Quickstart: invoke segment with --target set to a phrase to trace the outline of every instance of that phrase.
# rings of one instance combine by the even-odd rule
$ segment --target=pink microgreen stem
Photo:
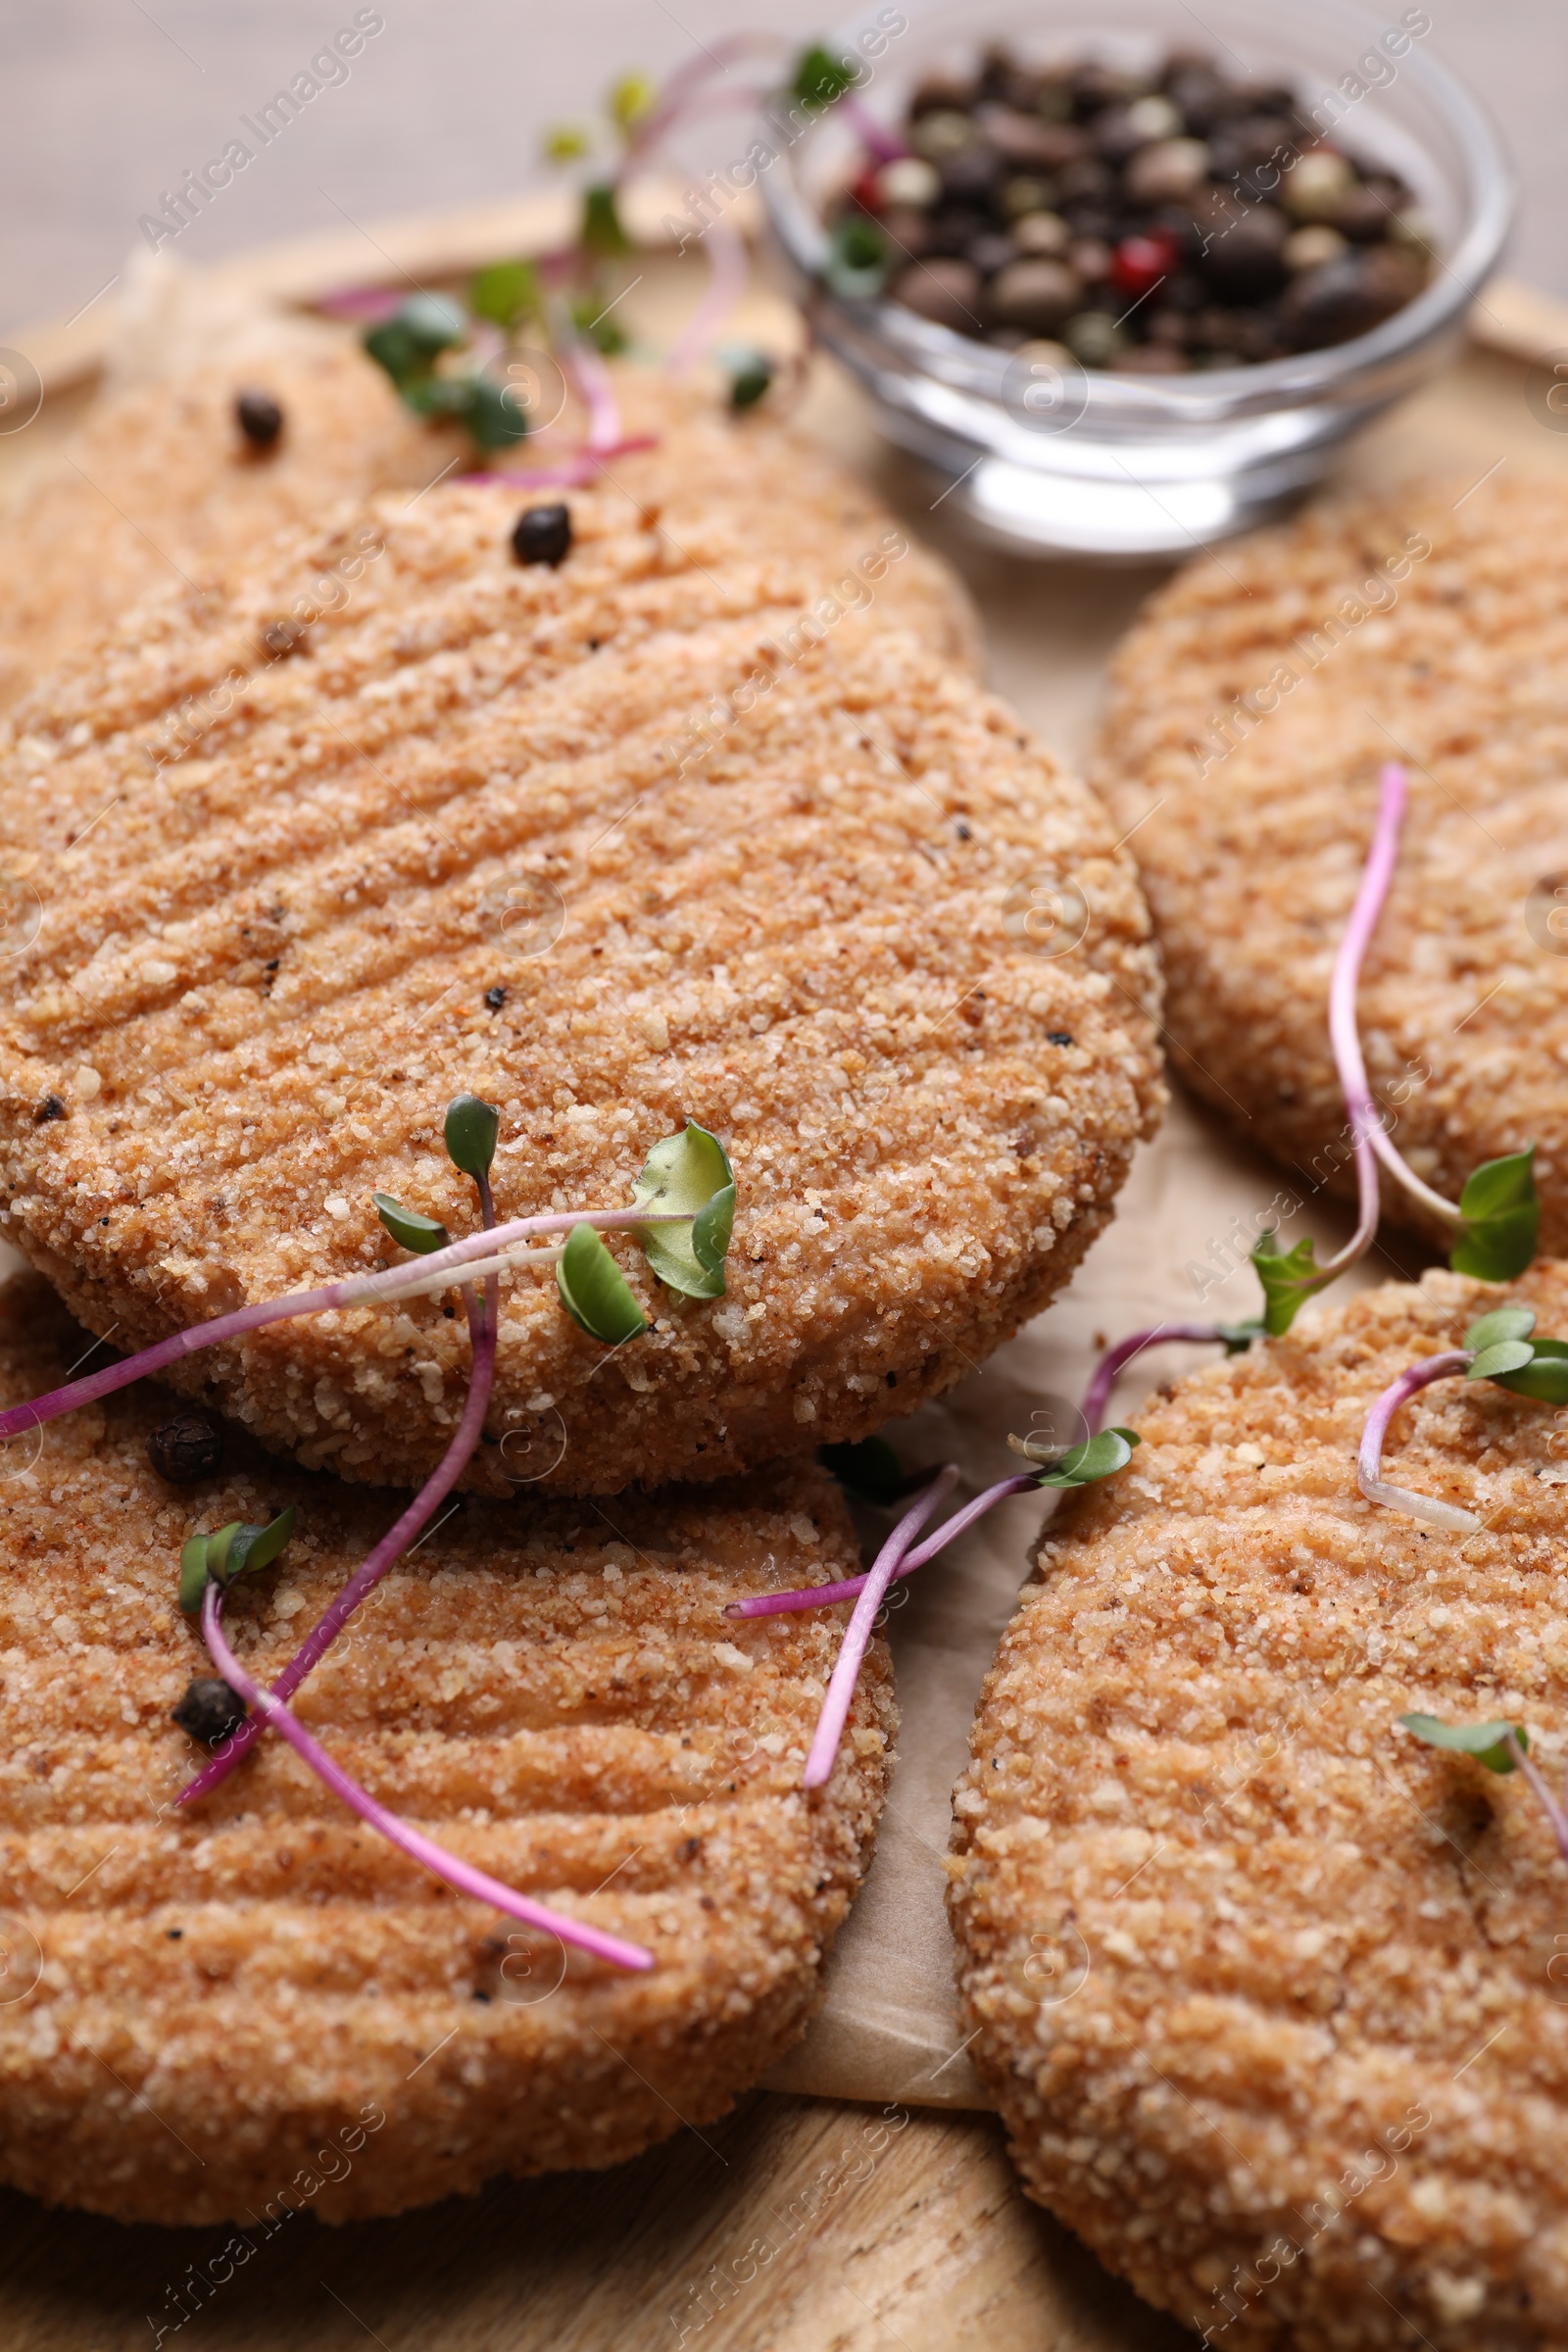
[[[583,450],[571,459],[552,466],[515,470],[479,470],[457,477],[463,482],[476,485],[497,484],[525,489],[588,486],[609,461],[643,452],[660,445],[658,435],[642,434],[624,438],[608,447]]]
[[[676,1212],[628,1210],[552,1212],[474,1232],[430,1254],[414,1257],[376,1274],[360,1276],[273,1300],[259,1301],[176,1333],[121,1362],[0,1413],[0,1441],[32,1429],[136,1382],[212,1346],[222,1345],[272,1324],[314,1314],[369,1305],[393,1305],[427,1289],[433,1277],[450,1270],[455,1287],[472,1260],[492,1257],[496,1250],[540,1233],[567,1233],[580,1222],[606,1233],[645,1225],[689,1221]]]
[[[1371,1095],[1358,1035],[1356,1002],[1360,966],[1383,908],[1394,870],[1407,797],[1407,777],[1403,766],[1391,762],[1381,770],[1379,806],[1373,839],[1353,908],[1336,959],[1330,998],[1331,1040],[1356,1146],[1363,1228],[1367,1218],[1367,1171],[1361,1160],[1362,1137],[1407,1193],[1450,1223],[1459,1223],[1461,1210],[1423,1183],[1394,1147],[1384,1124],[1385,1115]],[[1356,1256],[1370,1243],[1371,1230],[1362,1244],[1359,1231],[1350,1248]],[[1375,1222],[1375,1180],[1373,1188],[1373,1230]],[[1350,1261],[1343,1254],[1334,1267]]]
[[[887,1539],[858,1594],[833,1669],[803,1776],[803,1785],[808,1788],[822,1786],[831,1776],[861,1663],[886,1591],[916,1535],[956,1482],[957,1469],[949,1465],[932,1481]]]
[[[202,1632],[218,1674],[254,1709],[265,1715],[335,1795],[384,1838],[457,1890],[627,1970],[645,1971],[655,1966],[653,1953],[578,1920],[537,1904],[416,1832],[362,1788],[280,1702],[253,1680],[236,1658],[225,1638],[221,1624],[222,1590],[215,1581],[207,1586],[202,1612]]]
[[[619,410],[610,372],[599,350],[572,330],[562,335],[563,361],[588,410],[587,454],[606,456],[623,440]]]
[[[316,307],[328,317],[377,323],[393,315],[399,308],[405,297],[399,292],[376,286],[352,286],[330,291],[320,297]]]
[[[705,234],[711,273],[700,303],[669,353],[666,365],[671,374],[680,374],[704,354],[744,296],[750,268],[744,242],[729,220],[719,217],[713,220]]]
[[[900,1580],[928,1562],[1002,1500],[1014,1494],[1038,1490],[1038,1476],[1025,1474],[1009,1478],[983,1492],[900,1560],[888,1582]],[[862,1592],[871,1571],[829,1585],[798,1589],[787,1592],[760,1594],[729,1605],[724,1613],[731,1618],[751,1618],[831,1605],[856,1598]]]
[[[704,46],[703,56],[693,58],[669,76],[652,109],[634,125],[617,180],[652,149],[684,114],[688,100],[714,72],[728,74],[732,64],[740,64],[750,57],[773,63],[784,53],[780,36],[740,32]],[[756,105],[758,93],[748,84],[736,93],[735,104]]]
[[[1321,1275],[1338,1274],[1364,1254],[1375,1237],[1381,1208],[1375,1157],[1384,1116],[1369,1091],[1357,1029],[1356,1001],[1360,967],[1383,906],[1394,868],[1405,797],[1404,769],[1392,762],[1381,771],[1379,808],[1372,842],[1348,921],[1337,952],[1331,980],[1329,1021],[1331,1041],[1350,1124],[1358,1186],[1358,1223],[1349,1243],[1320,1269]]]
[[[272,1684],[272,1696],[285,1702],[315,1667],[355,1611],[425,1527],[462,1473],[479,1442],[493,1385],[499,1303],[497,1282],[491,1277],[482,1308],[471,1286],[462,1286],[471,1335],[472,1364],[469,1387],[462,1417],[440,1464],[324,1612]],[[184,1806],[205,1796],[223,1780],[260,1737],[268,1719],[254,1712],[181,1791],[175,1803]]]
[[[852,122],[860,139],[879,164],[900,160],[912,152],[906,142],[881,123],[863,101],[852,90],[847,90],[836,103],[848,121]]]
[[[1410,1396],[1437,1381],[1463,1372],[1474,1359],[1469,1351],[1451,1350],[1409,1366],[1375,1401],[1363,1428],[1356,1464],[1360,1491],[1368,1500],[1402,1512],[1451,1533],[1474,1534],[1484,1525],[1475,1514],[1386,1482],[1382,1476],[1382,1446],[1394,1415]]]
[[[1568,1863],[1568,1816],[1552,1794],[1544,1777],[1530,1756],[1516,1732],[1510,1728],[1504,1741],[1518,1768],[1523,1771],[1549,1823],[1562,1859]]]
[[[1126,1365],[1151,1345],[1157,1343],[1219,1343],[1227,1336],[1213,1324],[1179,1323],[1163,1324],[1135,1333],[1113,1344],[1103,1354],[1086,1392],[1082,1408],[1088,1437],[1099,1435],[1114,1382]]]

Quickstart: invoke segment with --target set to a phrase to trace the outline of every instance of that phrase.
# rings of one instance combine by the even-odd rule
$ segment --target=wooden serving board
[[[994,2116],[917,2106],[931,2069],[877,2056],[861,2102],[768,2090],[613,2172],[509,2184],[388,2222],[325,2230],[307,2216],[239,2256],[223,2254],[230,2231],[119,2227],[0,2191],[0,2289],[13,2352],[150,2352],[161,2341],[248,2352],[344,2352],[373,2342],[388,2352],[654,2352],[655,2347],[745,2352],[1158,2352],[1193,2340],[1137,2300],[1019,2191]],[[1029,563],[964,542],[915,468],[885,451],[855,389],[823,363],[814,369],[802,417],[851,464],[868,471],[914,530],[939,543],[966,576],[984,618],[991,680],[1072,763],[1084,760],[1109,652],[1161,568]],[[1342,478],[1370,488],[1453,467],[1481,484],[1501,467],[1547,471],[1568,464],[1568,439],[1545,403],[1551,354],[1568,351],[1568,309],[1504,284],[1476,309],[1469,345],[1437,383],[1373,428],[1347,455]],[[1191,1104],[1180,1103],[1134,1174],[1125,1204],[1173,1239],[1152,1301],[1147,1255],[1126,1247],[1127,1221],[1102,1239],[1061,1302],[1014,1347],[1031,1379],[1059,1365],[1061,1386],[1089,1360],[1096,1331],[1123,1328],[1171,1302],[1186,1202],[1212,1222],[1269,1174]],[[539,250],[561,232],[556,207],[532,199],[276,247],[213,272],[214,291],[307,303],[343,281],[439,281],[502,252]],[[17,337],[45,383],[44,410],[28,431],[0,438],[0,504],[13,494],[83,413],[115,339],[109,302],[84,320]],[[940,1870],[950,1718],[921,1777],[919,1675],[906,1676],[905,1762],[877,1871]],[[652,251],[625,305],[630,323],[655,336],[697,297],[693,267]],[[873,1882],[845,1937],[833,1999],[841,2038],[854,2036],[854,1975],[878,1972]],[[793,312],[760,285],[735,326],[776,343],[795,332]],[[803,2045],[787,2081],[845,2080],[844,2059],[817,2037]],[[927,1981],[925,2034],[940,2045],[944,1995]],[[913,1670],[917,1628],[895,1627]]]

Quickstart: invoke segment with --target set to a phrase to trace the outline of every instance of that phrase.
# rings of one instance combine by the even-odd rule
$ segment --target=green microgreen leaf
[[[536,271],[531,264],[522,260],[497,262],[481,270],[470,279],[466,302],[471,313],[508,332],[539,308],[540,292]]]
[[[366,353],[380,365],[402,392],[416,379],[429,374],[436,356],[466,341],[468,325],[461,308],[445,296],[418,293],[405,301],[393,316],[368,329],[362,339]]]
[[[1064,1451],[1049,1469],[1044,1470],[1036,1483],[1047,1488],[1077,1488],[1115,1474],[1130,1461],[1133,1450],[1141,1442],[1139,1434],[1122,1426],[1105,1430]],[[1041,1457],[1030,1449],[1040,1441],[1008,1441],[1031,1460]]]
[[[1463,1340],[1464,1348],[1481,1351],[1503,1342],[1528,1339],[1534,1328],[1537,1316],[1530,1308],[1514,1306],[1495,1309],[1481,1317],[1466,1330]]]
[[[1515,1372],[1496,1376],[1497,1384],[1515,1394],[1555,1404],[1568,1404],[1568,1343],[1546,1338],[1538,1338],[1532,1343],[1532,1362]]]
[[[558,1289],[565,1310],[584,1331],[607,1345],[616,1346],[647,1331],[647,1322],[619,1267],[594,1228],[583,1222],[573,1228],[557,1266]]]
[[[1401,1715],[1397,1721],[1418,1740],[1433,1746],[1474,1756],[1491,1772],[1507,1775],[1517,1769],[1517,1760],[1507,1743],[1511,1733],[1521,1750],[1529,1749],[1528,1734],[1524,1726],[1498,1721],[1473,1726],[1452,1726],[1432,1715],[1417,1712]]]
[[[633,72],[619,77],[609,93],[608,110],[612,121],[622,132],[630,130],[653,107],[658,93],[652,78],[644,73]]]
[[[1466,1381],[1494,1379],[1519,1370],[1533,1361],[1535,1350],[1531,1343],[1524,1340],[1504,1340],[1478,1352],[1464,1374]]]
[[[511,387],[484,376],[474,376],[466,383],[466,398],[462,417],[477,446],[484,451],[506,449],[525,439],[530,429],[526,413],[509,394]]]
[[[1270,1229],[1259,1236],[1250,1256],[1264,1293],[1263,1333],[1272,1338],[1288,1332],[1298,1312],[1310,1297],[1327,1286],[1335,1277],[1316,1266],[1313,1238],[1305,1237],[1287,1251],[1280,1251],[1275,1234]]]
[[[244,1522],[231,1522],[207,1536],[206,1561],[209,1577],[220,1583],[227,1581],[229,1551],[234,1540],[240,1533]]]
[[[403,378],[398,388],[405,405],[426,421],[444,418],[466,424],[471,403],[471,378],[465,376],[438,376],[429,371]]]
[[[853,1443],[823,1445],[817,1448],[817,1459],[855,1498],[876,1505],[888,1505],[903,1497],[907,1482],[904,1468],[892,1446],[879,1436]]]
[[[290,1539],[296,1521],[296,1507],[290,1504],[267,1526],[242,1525],[234,1532],[228,1546],[226,1563],[222,1570],[214,1569],[223,1583],[232,1583],[239,1575],[259,1572],[277,1558]]]
[[[1231,1325],[1215,1325],[1215,1333],[1222,1343],[1227,1357],[1248,1351],[1254,1340],[1266,1336],[1263,1321],[1259,1318]]]
[[[589,153],[592,142],[588,130],[580,123],[564,122],[548,126],[541,140],[541,151],[545,160],[551,163],[564,164],[577,160]]]
[[[183,1613],[190,1614],[200,1609],[209,1575],[208,1560],[208,1537],[203,1533],[189,1539],[181,1550],[178,1606]]]
[[[634,249],[620,219],[615,189],[611,183],[598,183],[584,190],[580,242],[586,251],[602,258],[612,258],[625,255]]]
[[[729,380],[728,404],[732,412],[739,414],[755,406],[765,397],[775,377],[776,364],[768,354],[759,349],[732,346],[721,350],[716,356]]]
[[[291,1504],[266,1527],[231,1521],[219,1530],[189,1538],[181,1551],[178,1605],[185,1614],[199,1610],[209,1581],[226,1587],[243,1574],[258,1572],[278,1557],[293,1532],[297,1509]]]
[[[1468,1177],[1460,1198],[1462,1224],[1449,1259],[1450,1269],[1483,1280],[1498,1282],[1512,1280],[1527,1268],[1535,1255],[1541,1213],[1533,1173],[1534,1143],[1518,1152],[1485,1163]]]
[[[857,72],[844,61],[836,60],[821,44],[811,44],[803,53],[798,61],[791,94],[809,111],[820,111],[836,102],[858,79]]]
[[[383,1227],[400,1246],[416,1254],[428,1254],[446,1246],[450,1238],[446,1227],[441,1222],[406,1208],[391,1196],[378,1192],[372,1194],[372,1201]]]
[[[475,1178],[488,1173],[498,1144],[500,1110],[473,1095],[464,1094],[450,1102],[444,1121],[444,1139],[449,1157],[462,1172]]]
[[[637,1228],[638,1239],[655,1275],[670,1288],[691,1297],[710,1298],[724,1295],[724,1265],[733,1226],[737,1191],[728,1157],[716,1138],[690,1119],[683,1130],[654,1146],[633,1188],[633,1202],[641,1208],[691,1216],[690,1225],[649,1225]]]
[[[609,314],[601,297],[574,301],[569,307],[575,330],[605,357],[618,356],[629,348],[628,338],[615,316]]]
[[[891,247],[881,228],[867,215],[852,212],[841,215],[830,230],[823,274],[832,291],[848,300],[871,300],[881,293],[890,269]]]

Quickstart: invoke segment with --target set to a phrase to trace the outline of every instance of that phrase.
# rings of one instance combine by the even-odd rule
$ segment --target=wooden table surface
[[[226,2261],[233,2274],[203,2292],[190,2284],[195,2270],[224,2269],[229,2230],[124,2228],[0,2191],[0,2295],[5,2352],[153,2352],[160,2341],[225,2346],[228,2352],[344,2352],[372,2341],[388,2352],[632,2352],[697,2344],[703,2352],[1159,2352],[1194,2340],[1112,2278],[1018,2189],[996,2119],[759,2092],[702,2132],[687,2128],[629,2166],[511,2183],[390,2221],[326,2230],[306,2214],[266,2239],[258,2229]],[[1362,437],[1346,469],[1362,483],[1441,465],[1556,466],[1568,459],[1568,437],[1544,422],[1541,355],[1568,347],[1568,312],[1525,288],[1490,289],[1470,348],[1442,380]],[[1101,662],[1153,574],[1029,564],[956,544],[948,546],[966,572],[986,619],[994,684],[1024,706],[1059,750],[1077,757],[1092,719]],[[50,395],[36,429],[0,443],[0,499],[39,462],[90,397],[106,335],[101,318],[87,331],[43,327],[17,341],[38,364]],[[377,248],[433,274],[528,242],[527,208],[487,207],[480,213],[379,227]],[[317,239],[260,256],[250,266],[258,291],[306,297],[342,278],[372,276],[362,252]],[[929,500],[912,468],[875,459],[868,423],[844,386],[828,385],[818,406],[838,444],[876,470],[918,529]]]

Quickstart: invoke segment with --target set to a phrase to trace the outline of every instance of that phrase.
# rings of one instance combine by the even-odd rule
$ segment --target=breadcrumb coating
[[[1409,1363],[1456,1345],[1467,1323],[1503,1298],[1535,1307],[1543,1335],[1568,1334],[1568,1265],[1544,1261],[1506,1293],[1440,1271],[1303,1317],[1293,1334],[1162,1390],[1138,1418],[1144,1441],[1128,1469],[1049,1529],[1038,1570],[986,1686],[956,1795],[951,1900],[970,2051],[996,2090],[1028,2188],[1143,2294],[1219,2344],[1314,2352],[1426,2341],[1443,2352],[1543,2352],[1568,2335],[1568,2203],[1559,2156],[1568,2096],[1568,1879],[1527,1782],[1418,1743],[1395,1724],[1408,1710],[1460,1722],[1520,1721],[1553,1781],[1568,1745],[1567,1416],[1483,1383],[1431,1386],[1395,1418],[1385,1475],[1478,1512],[1484,1533],[1453,1538],[1359,1499],[1352,1457],[1368,1405]]]
[[[314,528],[340,503],[393,489],[417,494],[447,473],[477,464],[466,434],[416,418],[354,342],[298,344],[281,332],[275,353],[110,396],[96,406],[82,430],[0,525],[0,710],[15,704],[75,648],[120,626],[152,591],[271,548],[284,533]],[[658,434],[657,447],[614,460],[615,477],[632,496],[654,505],[696,493],[751,500],[776,538],[817,532],[819,560],[837,531],[861,536],[882,510],[830,460],[765,411],[731,423],[710,393],[637,367],[612,369],[629,434]],[[946,566],[927,555],[899,583],[906,622],[953,658],[975,663],[979,634],[964,591]],[[284,427],[273,449],[260,453],[247,445],[234,419],[235,393],[259,382],[283,408]],[[543,456],[522,445],[494,463],[521,466],[561,462],[581,435],[569,408]]]
[[[1372,832],[1381,764],[1403,759],[1411,792],[1392,891],[1364,966],[1358,1003],[1369,1074],[1414,1170],[1450,1200],[1481,1162],[1537,1142],[1544,1247],[1568,1250],[1568,916],[1553,890],[1568,879],[1568,736],[1561,685],[1568,636],[1568,484],[1501,473],[1479,488],[1463,480],[1409,487],[1384,503],[1329,504],[1187,567],[1151,605],[1119,652],[1097,777],[1124,826],[1164,801],[1138,830],[1135,845],[1165,963],[1175,1064],[1200,1093],[1315,1186],[1354,1192],[1345,1114],[1326,1031],[1329,975]],[[1420,1227],[1424,1213],[1386,1182],[1388,1213]]]
[[[575,545],[559,569],[513,560],[514,491],[443,486],[415,503],[392,498],[141,616],[39,689],[0,747],[0,808],[17,906],[39,919],[0,967],[0,1155],[11,1235],[91,1328],[128,1347],[233,1306],[389,1262],[372,1190],[467,1230],[472,1202],[440,1148],[444,1104],[468,1090],[501,1106],[500,1214],[625,1205],[647,1151],[690,1115],[728,1140],[741,1195],[726,1299],[700,1303],[658,1292],[629,1244],[617,1248],[654,1328],[611,1356],[561,1312],[549,1275],[519,1274],[504,1298],[494,1407],[469,1482],[507,1492],[499,1441],[564,1434],[550,1482],[581,1493],[726,1474],[820,1440],[857,1438],[959,1377],[1057,1291],[1106,1218],[1133,1147],[1156,1116],[1155,967],[1132,862],[1093,795],[1059,771],[1007,710],[884,616],[887,586],[920,559],[874,512],[849,588],[818,528],[781,546],[737,499],[695,478],[658,514],[610,483],[570,496]],[[182,1379],[309,1465],[374,1482],[422,1474],[445,1445],[466,1376],[466,1330],[434,1301],[282,1325],[191,1361]],[[276,660],[257,653],[304,598],[320,616]]]
[[[230,1429],[222,1470],[196,1488],[172,1489],[148,1465],[147,1437],[174,1407],[169,1394],[141,1386],[13,1446],[0,1469],[0,2180],[39,2197],[132,2221],[281,2225],[291,2204],[335,2221],[384,2213],[478,2186],[491,2175],[616,2163],[679,2128],[717,2117],[798,2036],[820,1996],[824,1956],[869,1858],[897,1724],[886,1645],[875,1644],[832,1783],[808,1798],[799,1776],[846,1611],[732,1623],[724,1604],[757,1590],[853,1573],[858,1556],[838,1490],[810,1464],[770,1469],[742,1484],[598,1505],[531,1499],[464,1502],[379,1588],[298,1695],[296,1709],[357,1779],[442,1843],[538,1900],[652,1947],[657,1969],[631,1978],[457,1895],[363,1827],[273,1736],[190,1814],[171,1807],[200,1753],[169,1719],[190,1677],[211,1672],[197,1630],[176,1608],[177,1553],[190,1532],[298,1504],[299,1528],[281,1563],[232,1592],[226,1615],[252,1672],[272,1675],[386,1524],[393,1502],[279,1464]],[[82,1345],[43,1287],[26,1276],[0,1295],[0,1391],[9,1404],[57,1377]]]

